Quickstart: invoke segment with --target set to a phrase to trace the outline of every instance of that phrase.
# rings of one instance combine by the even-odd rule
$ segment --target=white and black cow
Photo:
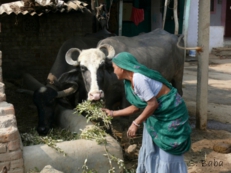
[[[75,48],[69,50],[66,55],[66,60],[68,64],[75,66],[81,70],[82,75],[88,95],[88,100],[97,100],[104,98],[108,109],[112,108],[113,104],[117,102],[125,103],[124,93],[124,89],[122,81],[119,81],[113,71],[111,60],[116,54],[124,51],[129,52],[135,56],[139,62],[152,69],[159,71],[173,86],[177,88],[178,92],[182,95],[182,85],[184,61],[183,51],[178,48],[177,45],[178,37],[161,29],[156,29],[151,32],[133,37],[116,36],[104,39],[99,42],[97,48],[82,50]],[[79,53],[77,60],[73,60],[74,56],[73,55],[74,51]],[[123,108],[125,105],[121,105]]]
[[[29,74],[24,75],[24,82],[28,89],[32,91],[33,99],[35,105],[36,105],[38,113],[38,120],[37,132],[41,135],[47,135],[54,122],[54,114],[57,103],[68,109],[73,109],[77,104],[81,102],[87,98],[87,93],[85,89],[84,84],[81,73],[74,67],[66,63],[65,59],[65,55],[68,50],[73,47],[77,47],[81,49],[86,49],[96,47],[98,42],[104,38],[111,36],[111,34],[106,30],[100,30],[99,32],[81,37],[76,36],[64,42],[60,48],[54,63],[48,75],[47,79],[47,83],[44,85],[40,83]],[[29,91],[21,90],[21,92],[27,92]]]

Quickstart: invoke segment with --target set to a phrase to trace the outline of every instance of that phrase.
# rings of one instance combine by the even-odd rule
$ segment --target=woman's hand
[[[110,110],[106,108],[102,108],[103,113],[104,112],[109,116],[113,116],[112,113],[113,113],[112,110]]]
[[[132,123],[127,132],[127,136],[128,138],[132,138],[136,136],[136,133],[138,129],[138,125],[137,127],[134,123]]]

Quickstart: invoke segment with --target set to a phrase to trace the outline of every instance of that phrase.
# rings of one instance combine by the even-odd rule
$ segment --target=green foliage
[[[79,103],[75,109],[76,112],[74,113],[79,113],[79,115],[84,114],[86,114],[87,122],[92,121],[102,120],[104,124],[105,127],[109,129],[111,124],[112,117],[107,115],[106,113],[102,111],[102,107],[103,109],[105,106],[103,101],[92,102],[90,101],[85,101],[80,104]]]
[[[30,170],[26,172],[28,173],[40,173],[39,169],[36,167],[34,169],[30,169]]]
[[[66,156],[66,153],[58,147],[57,147],[56,143],[65,141],[69,141],[79,139],[79,137],[77,133],[73,133],[68,130],[62,129],[63,130],[57,129],[52,129],[48,135],[46,136],[39,136],[36,130],[35,129],[31,129],[30,132],[21,134],[22,141],[24,146],[36,145],[39,144],[46,144],[50,147],[54,149],[58,152]]]
[[[106,137],[106,132],[98,127],[96,126],[91,126],[83,130],[81,130],[82,132],[80,136],[82,139],[95,140],[97,140],[95,141],[99,144],[107,144],[107,141],[105,137]]]

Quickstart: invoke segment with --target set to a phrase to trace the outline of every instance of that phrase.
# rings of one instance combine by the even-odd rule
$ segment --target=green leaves
[[[45,144],[54,149],[58,152],[66,156],[66,153],[58,147],[57,147],[56,143],[64,141],[69,141],[79,139],[79,135],[77,133],[73,133],[68,130],[64,129],[60,130],[61,129],[51,129],[50,133],[46,136],[39,136],[36,130],[32,128],[30,132],[21,134],[22,141],[24,146],[27,146],[41,144]]]
[[[112,117],[107,115],[106,113],[102,111],[102,108],[105,108],[104,102],[101,100],[102,101],[93,102],[89,101],[85,101],[80,104],[79,103],[75,109],[76,112],[74,113],[79,113],[80,115],[82,114],[86,114],[87,122],[91,121],[95,121],[102,120],[102,123],[103,121],[105,127],[108,129],[110,128]]]
[[[99,144],[107,144],[107,141],[105,137],[106,137],[106,132],[98,127],[96,126],[91,126],[83,130],[81,130],[82,132],[80,136],[82,139],[95,140],[97,140],[95,141]]]

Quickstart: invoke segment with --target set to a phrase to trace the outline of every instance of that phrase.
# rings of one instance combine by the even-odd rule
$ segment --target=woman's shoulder
[[[140,73],[134,73],[133,76],[133,81],[139,81],[139,82],[143,81],[150,82],[155,81],[155,80],[148,77]]]
[[[162,83],[158,81],[150,78],[140,73],[134,73],[133,76],[133,82],[135,83],[139,83],[143,81],[147,82],[148,83],[152,83],[156,84],[156,83],[160,84]]]
[[[144,75],[140,73],[134,73],[133,76],[134,80],[138,79],[138,80],[142,79],[146,79],[147,77]]]

